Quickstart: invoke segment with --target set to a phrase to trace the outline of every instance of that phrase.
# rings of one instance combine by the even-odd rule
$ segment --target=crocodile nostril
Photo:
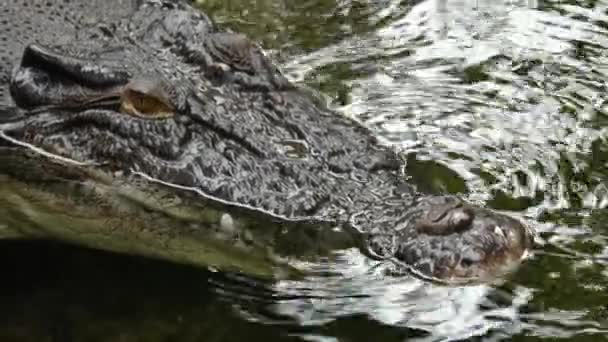
[[[448,216],[449,224],[450,226],[454,227],[454,230],[458,231],[462,230],[467,227],[472,223],[474,216],[473,211],[469,208],[462,207],[451,210]]]
[[[446,235],[465,230],[469,228],[474,218],[474,213],[472,209],[460,203],[456,205],[437,205],[429,209],[427,213],[420,218],[416,223],[416,228],[418,232],[430,235]]]
[[[461,266],[465,268],[471,267],[475,262],[474,261],[474,260],[467,258],[463,258],[460,262]]]

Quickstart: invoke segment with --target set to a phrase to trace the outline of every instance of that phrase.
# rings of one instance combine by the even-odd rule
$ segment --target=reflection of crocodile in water
[[[448,280],[490,278],[519,263],[532,243],[530,232],[515,219],[471,205],[454,197],[421,194],[406,182],[394,152],[376,143],[366,128],[324,108],[284,78],[258,47],[240,34],[219,31],[205,15],[185,4],[166,1],[118,1],[94,0],[52,3],[26,0],[0,4],[0,237],[56,239],[107,250],[150,256],[174,261],[240,271],[261,276],[285,276],[297,269],[293,259],[307,259],[343,248],[358,247],[367,257],[396,263],[427,277]]]

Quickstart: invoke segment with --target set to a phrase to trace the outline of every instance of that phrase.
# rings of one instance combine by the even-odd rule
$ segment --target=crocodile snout
[[[415,222],[415,234],[404,234],[396,238],[397,247],[393,258],[403,263],[415,272],[425,276],[450,282],[457,282],[471,280],[487,280],[496,278],[515,268],[528,253],[533,244],[533,234],[527,226],[517,219],[492,210],[473,206],[451,198],[432,201]]]

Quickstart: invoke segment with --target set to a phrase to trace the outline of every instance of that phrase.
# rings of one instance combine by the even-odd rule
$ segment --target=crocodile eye
[[[161,82],[145,79],[130,81],[124,88],[121,93],[121,103],[120,110],[124,113],[140,117],[152,119],[167,118],[175,115],[175,109],[170,101],[169,96]]]

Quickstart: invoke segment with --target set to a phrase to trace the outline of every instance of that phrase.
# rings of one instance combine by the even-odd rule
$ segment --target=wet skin
[[[242,272],[260,274],[247,268],[242,259],[271,245],[273,257],[280,253],[279,232],[314,229],[308,244],[292,241],[313,255],[322,244],[326,250],[355,247],[371,259],[390,262],[425,277],[449,282],[492,279],[517,265],[532,245],[532,234],[526,226],[514,218],[467,203],[457,197],[421,193],[408,184],[396,152],[377,143],[368,129],[318,104],[302,90],[289,82],[255,44],[242,35],[219,30],[205,15],[185,4],[165,2],[122,3],[87,1],[88,10],[67,5],[61,9],[74,19],[59,27],[44,14],[20,7],[10,23],[19,27],[21,16],[40,23],[41,31],[16,30],[0,33],[2,51],[16,51],[2,60],[3,94],[0,104],[0,156],[4,161],[0,174],[27,187],[37,182],[19,169],[44,166],[13,157],[27,149],[65,158],[49,174],[70,184],[89,184],[89,176],[99,180],[86,191],[100,191],[101,178],[109,177],[108,184],[129,184],[144,194],[153,192],[141,183],[142,177],[183,202],[184,190],[192,190],[219,213],[214,222],[191,229],[171,228],[177,221],[155,231],[154,222],[142,223],[140,228],[183,237],[196,236],[222,240],[223,246],[244,252],[233,259],[177,257],[161,249],[167,246],[130,248],[128,243],[115,245],[68,236],[46,227],[46,236],[116,251],[156,256],[172,260],[222,268],[234,266]],[[94,198],[109,207],[103,215],[116,215],[121,209],[103,193]],[[83,11],[96,12],[111,11],[92,22],[82,20]],[[3,205],[17,207],[36,191]],[[333,243],[322,231],[331,231],[341,243]],[[133,217],[145,219],[144,209],[132,212]],[[29,216],[35,230],[45,224]],[[61,197],[63,211],[69,208],[67,196]],[[19,191],[7,187],[4,191],[10,196]],[[205,235],[212,225],[219,232]],[[78,196],[92,196],[80,188]],[[244,227],[254,236],[245,239]],[[168,216],[161,204],[158,212]],[[143,237],[133,233],[134,242]],[[64,40],[50,33],[58,31]],[[272,225],[281,226],[270,234]],[[5,225],[15,225],[16,218]],[[264,255],[269,262],[277,260]]]

